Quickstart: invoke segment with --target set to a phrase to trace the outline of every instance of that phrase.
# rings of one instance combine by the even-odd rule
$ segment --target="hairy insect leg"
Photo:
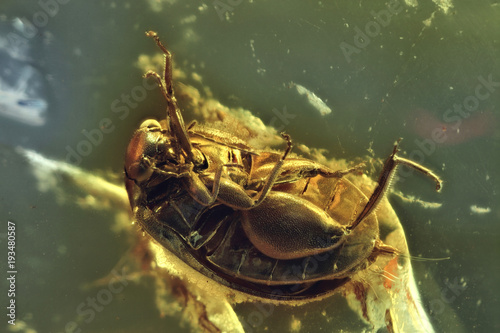
[[[193,199],[199,203],[205,206],[210,206],[214,204],[218,198],[219,192],[221,186],[222,170],[225,166],[223,165],[218,167],[215,174],[212,188],[211,192],[196,173],[191,171],[188,177],[184,178],[187,186],[186,188],[190,194]]]
[[[257,195],[252,197],[241,185],[227,179],[221,179],[220,188],[218,200],[222,203],[237,210],[251,210],[261,204],[271,190],[276,180],[280,174],[280,170],[287,156],[292,148],[292,142],[289,135],[282,133],[282,137],[287,140],[287,147],[279,161],[275,163],[273,168],[268,175],[266,180],[258,192]]]
[[[239,165],[227,164],[218,168],[213,179],[212,193],[210,194],[208,189],[197,174],[192,173],[187,177],[184,178],[187,183],[187,189],[194,200],[203,205],[209,207],[213,205],[218,199],[226,205],[239,210],[248,210],[257,207],[267,196],[280,172],[280,167],[292,148],[292,143],[289,135],[282,133],[282,137],[287,140],[287,147],[283,155],[278,163],[276,163],[267,181],[260,192],[257,199],[250,198],[246,192],[237,184],[227,179],[222,179],[222,167],[239,167]],[[191,246],[196,249],[202,246],[209,241],[219,227],[225,220],[220,221],[215,225],[210,226],[213,229],[211,233],[205,234],[200,230],[205,227],[204,223],[199,224],[199,215],[194,225],[197,226],[191,232],[188,240]]]
[[[245,209],[250,209],[255,207],[259,205],[265,198],[271,189],[281,172],[281,168],[287,156],[290,152],[293,146],[292,144],[291,137],[287,134],[281,132],[281,136],[287,141],[287,147],[285,151],[280,160],[276,163],[269,176],[258,196],[255,201],[253,206]]]
[[[442,187],[442,182],[440,178],[429,169],[411,160],[399,157],[396,156],[397,163],[400,164],[405,165],[418,171],[426,175],[434,180],[436,184],[436,191],[440,191]]]
[[[352,230],[376,209],[377,206],[380,202],[389,188],[393,177],[397,167],[400,164],[406,165],[426,175],[434,180],[436,184],[436,190],[439,191],[442,186],[442,182],[440,178],[430,170],[413,161],[403,158],[398,157],[400,138],[396,143],[391,154],[386,161],[379,177],[377,186],[370,197],[368,202],[356,219],[346,230]]]
[[[341,178],[349,174],[359,172],[364,168],[365,164],[361,163],[350,168],[342,170],[332,170],[316,162],[303,159],[287,159],[281,167],[279,177],[276,179],[275,184],[291,183],[306,178],[312,178],[320,175],[326,178]],[[256,188],[260,188],[264,182],[267,176],[270,172],[271,166],[267,164],[260,167],[252,173],[252,180],[249,185],[249,187]]]
[[[148,31],[145,35],[154,39],[157,45],[164,52],[164,72],[162,77],[157,73],[151,70],[145,73],[144,77],[154,77],[156,80],[167,102],[167,118],[172,135],[178,139],[180,147],[186,156],[188,161],[198,165],[202,163],[201,159],[194,157],[193,148],[186,130],[183,119],[174,94],[172,83],[172,59],[171,54],[162,44],[156,32]]]
[[[164,55],[164,69],[163,82],[165,85],[165,90],[169,96],[173,96],[172,81],[172,68],[171,53],[164,47],[159,38],[156,32],[152,31],[146,32],[146,36],[153,38],[159,48],[163,51]]]
[[[353,167],[347,169],[341,170],[337,170],[333,171],[317,163],[305,160],[298,160],[296,161],[290,161],[289,165],[285,164],[282,169],[282,175],[289,173],[293,174],[297,178],[293,180],[298,180],[304,178],[312,178],[318,175],[327,178],[342,178],[348,174],[358,172],[364,168],[365,164],[361,163]]]

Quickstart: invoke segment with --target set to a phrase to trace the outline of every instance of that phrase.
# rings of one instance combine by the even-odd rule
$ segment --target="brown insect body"
[[[343,175],[359,170],[359,166],[347,170],[333,171],[318,163],[305,159],[287,157],[292,147],[289,135],[283,135],[289,145],[283,153],[256,152],[239,139],[216,130],[198,129],[196,125],[185,126],[172,90],[170,53],[163,47],[155,33],[148,32],[165,54],[165,73],[163,78],[151,71],[145,75],[156,77],[168,103],[166,121],[146,120],[135,133],[129,145],[125,162],[126,186],[136,221],[146,232],[165,248],[208,277],[234,289],[265,298],[282,299],[312,298],[332,292],[355,272],[368,266],[381,253],[396,252],[379,240],[379,227],[374,210],[389,185],[391,176],[398,164],[405,164],[431,176],[440,188],[440,181],[432,172],[411,161],[397,157],[397,144],[385,164],[376,189],[369,199]]]

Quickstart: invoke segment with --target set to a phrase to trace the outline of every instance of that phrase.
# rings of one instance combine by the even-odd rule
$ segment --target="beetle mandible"
[[[352,274],[367,267],[381,254],[394,255],[398,250],[381,242],[375,209],[388,189],[397,166],[403,164],[423,173],[435,181],[437,190],[441,189],[441,180],[430,170],[410,160],[397,156],[399,139],[384,165],[373,193],[368,197],[343,176],[360,170],[362,164],[345,170],[332,170],[316,162],[303,158],[289,157],[292,146],[291,136],[281,133],[287,145],[283,152],[257,151],[241,139],[219,130],[200,127],[194,122],[186,126],[175,97],[172,82],[172,57],[155,32],[150,31],[145,34],[153,38],[164,55],[164,76],[149,70],[144,76],[155,78],[167,102],[166,119],[160,121],[149,119],[143,122],[133,136],[127,149],[125,163],[125,182],[135,220],[143,230],[165,248],[208,277],[231,288],[259,297],[288,300],[313,298],[330,293],[347,281]]]

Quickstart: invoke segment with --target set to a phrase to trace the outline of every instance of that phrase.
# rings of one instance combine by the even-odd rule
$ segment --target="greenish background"
[[[462,121],[463,141],[450,139],[426,152],[419,145],[437,125],[452,135],[451,123],[443,119],[448,109],[474,95],[480,76],[500,82],[500,3],[494,0],[452,1],[453,8],[444,9],[445,1],[394,2],[400,10],[378,28],[347,58],[340,47],[355,46],[356,29],[373,28],[374,14],[387,9],[385,1],[174,1],[70,1],[55,8],[35,37],[29,39],[33,64],[46,76],[46,98],[49,104],[46,125],[35,128],[0,117],[0,143],[4,149],[0,157],[1,179],[0,194],[1,248],[5,248],[5,222],[10,219],[18,224],[18,315],[39,332],[63,332],[65,323],[75,318],[75,308],[89,296],[94,296],[97,290],[83,290],[80,286],[107,275],[128,248],[127,241],[110,230],[112,213],[85,211],[74,205],[59,206],[51,193],[40,194],[26,163],[8,148],[18,145],[35,150],[54,159],[66,160],[67,146],[74,147],[85,138],[81,132],[95,129],[102,118],[110,118],[116,128],[78,164],[86,170],[103,169],[121,173],[125,149],[132,132],[145,117],[163,117],[165,105],[159,92],[153,90],[122,120],[112,110],[112,103],[141,83],[141,71],[133,65],[140,54],[154,55],[158,51],[143,31],[156,30],[174,54],[175,64],[188,72],[194,69],[223,104],[250,109],[267,124],[283,125],[296,141],[312,147],[328,149],[331,157],[350,159],[369,156],[384,159],[397,137],[404,137],[402,151],[439,173],[446,184],[441,194],[435,193],[431,182],[418,175],[403,175],[394,188],[424,200],[444,204],[436,211],[405,203],[393,195],[391,200],[405,228],[411,253],[426,258],[452,257],[446,261],[414,261],[414,267],[423,302],[437,331],[491,332],[500,330],[498,294],[500,217],[498,190],[500,168],[498,112],[500,87],[495,87],[488,98],[481,100],[475,115]],[[154,304],[152,286],[130,285],[89,324],[82,327],[84,332],[182,332],[176,318],[160,318]],[[1,1],[0,14],[4,23],[19,16],[31,20],[42,8],[39,1]],[[324,117],[290,86],[290,82],[298,83],[316,94],[334,111]],[[275,113],[284,109],[294,117],[280,124]],[[490,207],[490,213],[474,215],[469,206]],[[457,281],[464,281],[466,287],[458,292],[447,287]],[[4,24],[2,34],[13,32]],[[423,23],[431,18],[430,26]]]

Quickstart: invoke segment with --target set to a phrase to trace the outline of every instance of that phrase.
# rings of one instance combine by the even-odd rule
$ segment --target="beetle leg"
[[[240,164],[236,163],[227,163],[229,164],[224,164],[224,167],[231,167],[240,169],[244,170],[244,166]]]
[[[281,173],[281,168],[285,161],[286,156],[287,156],[293,147],[292,143],[291,138],[288,134],[282,133],[281,132],[281,136],[287,141],[287,147],[284,153],[279,161],[275,165],[262,189],[259,193],[257,198],[252,206],[253,207],[243,208],[244,209],[250,209],[254,208],[260,204],[264,200],[266,196],[269,192],[277,179]]]
[[[164,175],[162,176],[167,176],[167,178],[173,177],[176,178],[182,178],[187,177],[190,175],[190,171],[180,172],[181,173],[177,172],[166,171],[156,167],[152,167],[153,170],[159,174]]]
[[[378,183],[368,202],[356,219],[347,229],[352,230],[376,209],[377,206],[380,202],[389,188],[393,177],[397,167],[400,164],[406,165],[428,176],[434,180],[436,184],[436,190],[439,191],[443,185],[441,179],[430,170],[413,161],[403,158],[398,157],[400,138],[396,143],[391,154],[386,161],[379,177]]]
[[[220,180],[220,187],[217,199],[220,202],[237,210],[249,210],[254,208],[261,204],[271,190],[277,178],[280,174],[280,169],[284,162],[292,147],[292,143],[289,135],[282,133],[283,138],[287,139],[287,147],[279,161],[275,164],[263,186],[261,188],[257,195],[252,197],[241,185],[229,179],[224,178]],[[227,164],[227,166],[233,166],[233,164]]]
[[[185,153],[189,162],[192,162],[198,166],[203,162],[194,156],[193,148],[186,130],[183,119],[174,94],[172,83],[172,55],[162,44],[156,32],[148,31],[146,35],[153,38],[158,46],[164,54],[164,72],[162,77],[157,73],[153,71],[149,71],[143,76],[148,77],[153,76],[156,80],[163,94],[167,101],[167,117],[172,134],[178,139],[181,148]]]
[[[173,177],[176,178],[181,178],[188,177],[191,173],[193,169],[193,165],[191,164],[180,164],[175,171],[167,171],[155,165],[155,163],[151,161],[152,160],[145,156],[144,155],[142,160],[144,164],[145,162],[146,164],[148,169],[149,169],[160,175],[165,176],[166,179]]]
[[[283,164],[281,168],[280,174],[275,183],[276,184],[291,183],[304,178],[312,178],[318,175],[320,175],[326,178],[342,178],[348,174],[358,172],[363,169],[365,163],[361,163],[353,167],[343,170],[331,170],[320,164],[315,162],[303,159],[288,159]],[[264,175],[269,173],[270,166],[266,164],[252,173],[252,182],[248,185],[253,188],[261,188],[259,183],[263,183]]]
[[[282,177],[289,178],[289,177],[294,181],[304,178],[311,178],[320,175],[326,178],[341,178],[351,173],[358,172],[364,167],[364,163],[361,163],[353,167],[343,170],[335,170],[337,171],[330,170],[325,167],[313,162],[307,161],[301,161],[295,164],[291,161],[290,165],[287,165],[285,170],[281,174]],[[290,173],[291,175],[286,174]]]
[[[191,130],[196,124],[197,126],[197,121],[195,120],[191,121],[187,126],[187,131]]]
[[[211,193],[205,184],[200,178],[197,173],[191,171],[189,176],[185,178],[186,183],[187,187],[186,188],[193,199],[199,203],[205,206],[209,206],[213,205],[216,201],[218,197],[219,193],[221,180],[222,176],[222,168],[225,166],[220,166],[216,171],[214,178],[212,189]]]
[[[157,73],[150,71],[145,75],[148,76],[148,74],[158,76],[164,85],[164,90],[166,99],[169,100],[173,96],[172,81],[172,68],[171,53],[164,47],[159,38],[156,32],[152,31],[146,32],[146,36],[151,37],[154,39],[157,45],[162,51],[164,54],[164,74],[162,79]]]
[[[231,193],[231,191],[236,191],[235,196],[238,196],[238,190],[246,196],[249,196],[242,189],[240,185],[226,179],[222,179],[222,169],[225,167],[237,167],[241,168],[241,165],[237,164],[225,164],[217,168],[212,181],[208,181],[213,184],[211,193],[198,174],[190,171],[189,176],[185,178],[187,183],[187,189],[191,196],[199,203],[205,206],[210,206],[214,204],[219,197],[220,190],[222,186],[224,193]]]

